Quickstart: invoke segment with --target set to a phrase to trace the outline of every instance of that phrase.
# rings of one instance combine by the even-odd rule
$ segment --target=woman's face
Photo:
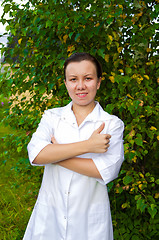
[[[80,62],[72,62],[67,65],[66,70],[66,78],[65,83],[68,93],[72,100],[74,105],[87,106],[89,105],[94,104],[94,100],[96,95],[96,93],[100,86],[101,80],[102,79],[98,79],[97,75],[96,66],[90,61],[88,60],[84,60]]]

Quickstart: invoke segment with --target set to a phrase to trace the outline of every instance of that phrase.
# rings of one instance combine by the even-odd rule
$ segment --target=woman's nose
[[[85,83],[82,79],[78,81],[77,85],[77,89],[81,90],[84,89],[85,89]]]

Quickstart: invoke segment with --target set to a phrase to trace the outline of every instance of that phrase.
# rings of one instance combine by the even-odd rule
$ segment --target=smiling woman
[[[48,110],[44,114],[41,121],[28,146],[28,152],[30,161],[32,165],[45,165],[44,177],[37,201],[24,236],[24,240],[30,240],[45,239],[50,240],[53,238],[57,240],[63,239],[70,240],[113,240],[113,233],[109,201],[106,185],[108,183],[117,177],[124,158],[123,153],[123,136],[124,124],[119,118],[106,113],[95,99],[96,93],[100,86],[102,74],[101,66],[94,57],[87,53],[76,53],[66,60],[64,67],[65,80],[65,85],[72,100],[67,106]]]
[[[76,112],[80,112],[81,107],[86,110],[85,111],[86,115],[92,111],[95,106],[95,102],[94,101],[96,94],[96,93],[100,86],[101,80],[101,78],[98,79],[95,65],[91,62],[87,60],[86,60],[79,62],[75,62],[68,64],[67,68],[66,69],[66,75],[65,84],[68,92],[73,102],[73,109],[74,113]],[[79,120],[78,118],[77,121]]]

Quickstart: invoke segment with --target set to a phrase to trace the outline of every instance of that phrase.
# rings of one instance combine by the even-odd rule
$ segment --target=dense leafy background
[[[63,64],[66,58],[76,51],[86,51],[97,57],[102,64],[104,74],[101,88],[98,93],[97,99],[105,110],[120,117],[125,123],[124,143],[125,149],[125,160],[118,179],[109,184],[109,188],[115,239],[136,240],[152,239],[157,240],[159,236],[159,221],[158,215],[159,207],[158,200],[159,196],[158,161],[159,155],[157,149],[157,143],[159,139],[158,126],[158,101],[159,67],[158,49],[159,39],[158,25],[159,1],[136,1],[117,1],[89,1],[49,0],[43,1],[31,0],[24,4],[18,5],[11,0],[4,0],[4,14],[1,20],[2,24],[9,23],[6,29],[10,34],[7,48],[3,47],[2,51],[5,55],[5,63],[10,64],[0,76],[1,97],[8,97],[10,102],[6,107],[1,103],[1,108],[5,109],[2,126],[7,123],[12,130],[9,129],[8,134],[2,136],[1,171],[3,177],[1,185],[1,212],[4,216],[1,226],[1,239],[21,239],[23,234],[33,206],[35,202],[42,175],[43,169],[30,167],[27,156],[26,147],[32,134],[35,130],[45,109],[65,105],[69,100],[63,81]],[[5,18],[9,12],[10,19]]]

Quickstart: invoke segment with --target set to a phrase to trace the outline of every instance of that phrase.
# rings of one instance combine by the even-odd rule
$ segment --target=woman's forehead
[[[77,62],[73,62],[69,63],[67,67],[66,68],[66,75],[71,75],[74,74],[72,75],[76,74],[74,75],[78,74],[76,75],[81,74],[97,74],[96,68],[95,64],[88,60],[82,60],[84,61]]]

